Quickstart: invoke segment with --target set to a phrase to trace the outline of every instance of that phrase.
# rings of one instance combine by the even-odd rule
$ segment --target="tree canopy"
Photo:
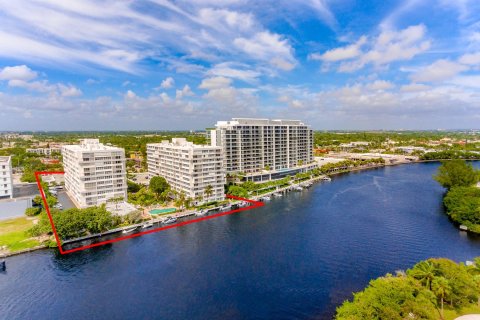
[[[156,176],[151,178],[149,185],[150,190],[157,194],[158,195],[160,195],[169,189],[170,187],[168,183],[165,178],[158,176]]]
[[[478,171],[474,169],[472,165],[467,163],[463,160],[451,160],[443,162],[441,166],[439,167],[438,172],[435,177],[435,180],[441,184],[444,188],[450,189],[457,186],[466,187],[470,186],[478,181],[479,175]]]
[[[354,294],[353,301],[346,301],[337,309],[336,320],[361,320],[365,319],[374,320],[387,319],[391,320],[416,319],[434,319],[443,318],[443,312],[444,304],[455,313],[459,308],[473,306],[480,301],[480,284],[477,279],[480,273],[480,259],[476,257],[474,266],[467,266],[463,264],[459,264],[447,259],[440,258],[427,260],[419,263],[405,273],[399,273],[396,277],[390,274],[371,281],[367,288],[361,292]]]

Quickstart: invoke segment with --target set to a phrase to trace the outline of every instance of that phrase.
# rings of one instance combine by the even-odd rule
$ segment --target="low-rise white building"
[[[124,149],[101,144],[98,139],[83,139],[79,145],[66,145],[62,147],[62,151],[65,175],[65,187],[70,196],[78,206],[82,208],[102,204],[113,198],[120,198],[127,199],[126,166],[125,153]]]
[[[220,201],[225,199],[224,190],[224,186],[226,182],[222,148],[208,145],[196,145],[183,138],[173,138],[171,143],[167,140],[160,143],[147,144],[147,155],[148,171],[150,176],[161,176],[165,178],[173,190],[184,193],[188,197],[192,199],[198,204],[213,201]],[[211,188],[211,193],[206,191]]]
[[[26,152],[30,153],[34,153],[40,155],[50,156],[54,153],[59,153],[61,152],[61,148],[53,147],[49,147],[51,148],[34,148],[26,149]]]
[[[11,157],[9,156],[0,156],[0,199],[5,198],[13,198],[13,189],[12,174],[12,170]]]

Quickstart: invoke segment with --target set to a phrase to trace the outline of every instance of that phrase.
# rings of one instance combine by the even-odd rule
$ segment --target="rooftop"
[[[168,140],[164,140],[160,143],[152,143],[147,145],[160,146],[165,146],[182,148],[195,149],[206,149],[204,148],[213,149],[219,149],[220,147],[213,146],[209,145],[198,145],[188,141],[184,138],[172,138],[172,143]]]
[[[304,126],[305,124],[299,120],[278,119],[274,119],[270,120],[271,119],[253,118],[233,118],[229,121],[217,121],[216,127],[222,126],[235,125],[297,125]]]
[[[9,163],[11,160],[11,156],[0,156],[0,163]]]
[[[76,145],[65,145],[64,147],[70,150],[75,151],[110,151],[119,150],[117,151],[124,150],[121,148],[112,146],[108,146],[103,144],[99,142],[99,139],[84,139],[80,141],[80,144]]]

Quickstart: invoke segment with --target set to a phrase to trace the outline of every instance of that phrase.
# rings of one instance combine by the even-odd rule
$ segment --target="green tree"
[[[151,178],[149,185],[150,190],[154,192],[157,196],[159,196],[164,192],[170,188],[169,184],[168,183],[165,178],[158,176],[156,176]]]
[[[28,216],[33,216],[38,215],[41,211],[41,207],[30,207],[32,208],[28,208],[25,210],[25,214]]]
[[[206,197],[207,198],[211,197],[213,194],[213,187],[211,185],[207,185],[205,188],[204,193]]]
[[[445,188],[450,189],[453,187],[462,186],[467,187],[472,185],[478,181],[479,174],[477,170],[475,170],[471,164],[467,164],[464,160],[452,160],[443,162],[434,178],[438,182]]]
[[[441,305],[441,319],[444,319],[444,301],[445,297],[449,295],[451,292],[451,287],[448,280],[443,277],[437,277],[433,279],[432,284],[432,289],[436,296],[440,299]]]
[[[414,266],[414,268],[409,271],[409,275],[418,280],[423,284],[430,290],[432,289],[432,282],[435,277],[435,266],[431,262],[427,260],[428,261],[423,261]]]

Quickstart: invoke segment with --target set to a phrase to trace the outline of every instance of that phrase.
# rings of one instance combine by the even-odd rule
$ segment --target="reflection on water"
[[[336,306],[351,297],[351,292],[360,290],[373,278],[395,270],[408,268],[418,261],[433,256],[443,256],[459,261],[471,260],[475,255],[480,255],[480,239],[459,231],[443,212],[442,203],[443,189],[430,178],[439,164],[429,163],[379,169],[336,176],[332,182],[318,184],[308,190],[273,199],[264,207],[160,232],[63,256],[55,250],[44,250],[9,258],[6,273],[0,274],[0,319],[9,319],[288,319],[331,319]]]

